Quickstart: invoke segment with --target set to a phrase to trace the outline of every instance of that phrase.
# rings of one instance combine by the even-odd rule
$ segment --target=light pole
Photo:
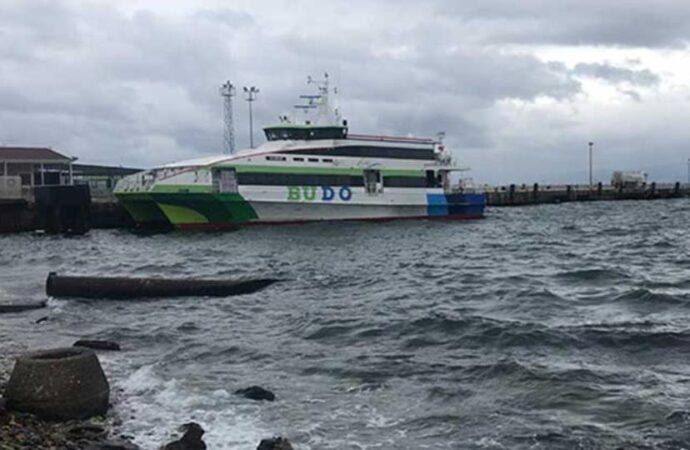
[[[688,160],[688,184],[690,187],[690,157]]]
[[[250,148],[254,148],[253,137],[253,113],[252,104],[255,100],[260,90],[253,86],[249,88],[244,85],[243,90],[245,94],[245,99],[248,103],[249,107],[249,114],[250,136]]]
[[[226,81],[220,88],[220,94],[224,99],[224,119],[225,123],[224,138],[224,148],[227,153],[231,154],[235,154],[235,142],[234,131],[233,110],[232,99],[235,95],[236,88],[230,81]]]
[[[589,142],[588,144],[589,148],[589,184],[590,188],[591,188],[593,184],[592,167],[593,169],[592,158],[592,151],[594,143],[593,142]]]

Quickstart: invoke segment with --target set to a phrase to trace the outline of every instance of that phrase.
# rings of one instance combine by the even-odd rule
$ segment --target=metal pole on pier
[[[246,97],[245,98],[249,105],[249,114],[250,136],[250,148],[254,148],[253,137],[253,113],[252,104],[256,99],[257,94],[259,93],[259,89],[253,86],[249,88],[245,86],[243,89]]]
[[[592,142],[588,142],[589,148],[589,184],[590,188],[591,188],[593,184],[592,167],[593,169],[592,156],[592,151],[594,143]]]
[[[688,160],[688,184],[690,187],[690,157]]]
[[[226,81],[220,88],[220,94],[224,100],[224,120],[225,124],[224,135],[224,149],[227,154],[235,154],[235,142],[234,129],[233,110],[232,99],[235,94],[235,86],[230,81]]]

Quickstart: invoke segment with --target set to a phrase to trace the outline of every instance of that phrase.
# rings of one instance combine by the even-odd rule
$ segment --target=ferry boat
[[[264,128],[266,142],[255,149],[169,164],[123,178],[113,192],[139,226],[171,225],[179,229],[221,229],[250,224],[269,224],[343,220],[383,221],[395,219],[478,219],[482,217],[486,201],[483,193],[466,192],[459,184],[453,187],[450,174],[467,170],[454,164],[450,153],[440,139],[350,134],[347,121],[341,119],[338,108],[331,108],[331,91],[327,78],[316,83],[319,94],[306,97],[310,104],[300,106],[306,110],[313,107],[319,111],[315,121],[305,120],[300,123],[283,116],[278,124]]]

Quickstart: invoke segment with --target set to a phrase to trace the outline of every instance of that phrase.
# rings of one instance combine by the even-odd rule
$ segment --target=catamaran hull
[[[176,228],[184,230],[207,230],[235,228],[239,226],[261,224],[283,224],[328,221],[363,221],[382,222],[400,219],[427,219],[466,220],[482,218],[485,205],[485,194],[441,194],[437,193],[422,195],[416,204],[345,203],[292,202],[288,201],[246,200],[241,194],[181,193],[153,193],[149,195],[170,224]],[[119,195],[120,200],[130,211],[128,195]]]
[[[119,201],[139,228],[167,228],[172,225],[165,214],[150,194],[144,193],[135,193],[126,195],[126,201]]]

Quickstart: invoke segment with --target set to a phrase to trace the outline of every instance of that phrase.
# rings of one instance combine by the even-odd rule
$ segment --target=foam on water
[[[153,449],[179,437],[180,433],[170,428],[192,421],[199,423],[206,431],[203,438],[209,448],[222,450],[254,448],[262,438],[271,437],[271,432],[262,426],[259,407],[240,408],[232,405],[233,396],[222,388],[211,392],[195,392],[175,378],[165,380],[158,376],[153,365],[148,365],[140,368],[127,377],[116,382],[113,388],[119,391],[114,413],[123,419],[120,433],[133,436],[136,443],[145,449]]]
[[[52,297],[48,297],[47,301],[46,302],[46,306],[52,309],[56,312],[63,312],[65,307],[70,303],[66,300],[63,300]]]

